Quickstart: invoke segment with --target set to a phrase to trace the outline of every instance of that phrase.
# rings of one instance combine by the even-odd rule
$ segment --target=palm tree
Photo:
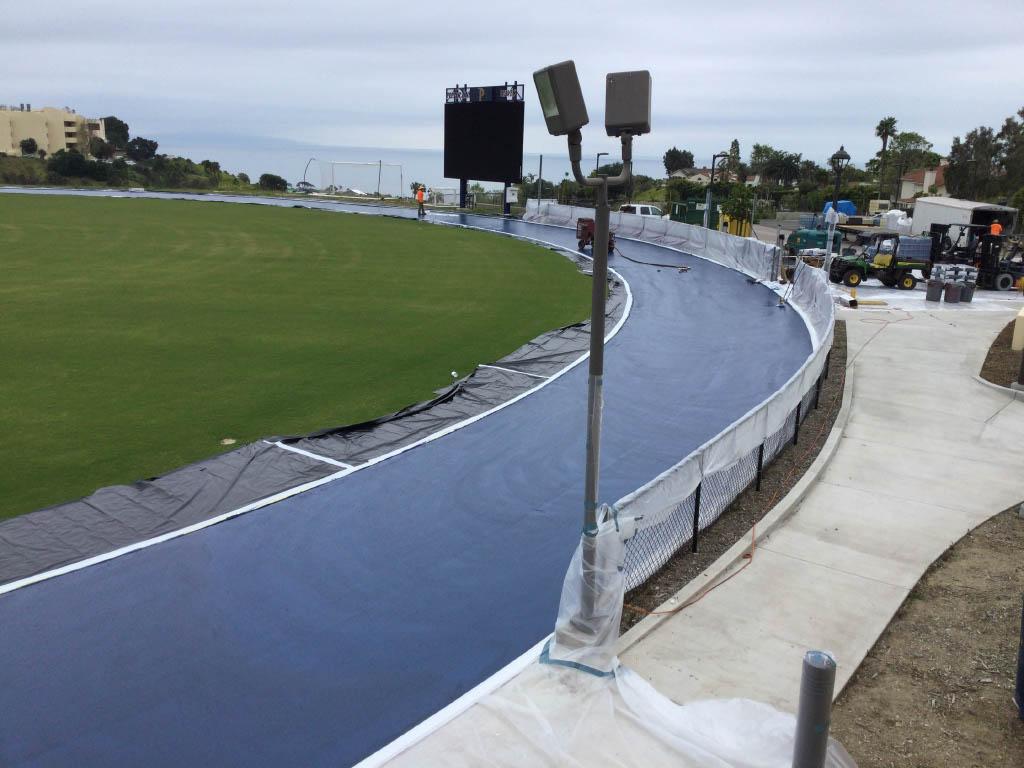
[[[876,136],[881,139],[882,145],[879,178],[879,197],[881,199],[887,149],[889,140],[895,136],[897,132],[897,119],[892,116],[881,118],[875,129]]]

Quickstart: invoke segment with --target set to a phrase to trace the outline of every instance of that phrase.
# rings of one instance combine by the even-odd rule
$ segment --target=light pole
[[[599,170],[600,164],[600,158],[609,154],[608,152],[597,152],[595,160],[595,174]]]
[[[822,263],[827,275],[830,269],[833,251],[833,244],[835,229],[839,219],[838,201],[842,172],[849,163],[851,158],[842,144],[838,151],[831,156],[830,164],[835,174],[835,184],[831,211],[828,217],[829,226],[827,230],[826,256]]]
[[[620,137],[623,167],[620,175],[585,177],[581,171],[582,145],[581,128],[589,122],[574,62],[570,60],[549,66],[534,73],[535,84],[548,130],[553,136],[566,135],[573,173],[579,185],[595,188],[595,230],[592,251],[593,257],[585,484],[582,547],[584,584],[581,614],[573,624],[585,632],[592,631],[595,593],[594,587],[597,521],[603,380],[603,363],[610,212],[607,189],[625,185],[631,179],[632,137],[650,132],[650,108],[651,78],[648,71],[611,73],[606,76],[605,128],[608,135]]]
[[[703,225],[706,229],[710,227],[710,216],[713,197],[713,186],[716,167],[719,158],[726,158],[730,157],[729,153],[723,152],[719,153],[715,153],[712,158],[711,170],[711,174],[706,195],[706,201]]]
[[[851,158],[845,150],[842,144],[838,151],[833,154],[830,159],[830,164],[835,174],[835,181],[832,210],[838,215],[838,199],[840,188],[842,173],[849,163]]]

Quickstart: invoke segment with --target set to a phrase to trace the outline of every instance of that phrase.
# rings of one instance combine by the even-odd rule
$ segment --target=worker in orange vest
[[[418,205],[418,216],[422,217],[425,216],[424,202],[425,194],[424,186],[420,186],[417,190],[416,194],[416,198]]]
[[[997,218],[995,219],[990,226],[990,230],[989,234],[993,236],[1000,236],[1003,231],[1003,227]]]

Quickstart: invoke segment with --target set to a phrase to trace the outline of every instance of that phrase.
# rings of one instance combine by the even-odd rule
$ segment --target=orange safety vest
[[[998,222],[993,222],[990,227],[990,234],[993,235],[998,236],[1002,234],[1003,229],[1002,225]]]
[[[421,188],[417,190],[416,194],[416,198],[419,203],[422,203],[424,200],[424,190]]]

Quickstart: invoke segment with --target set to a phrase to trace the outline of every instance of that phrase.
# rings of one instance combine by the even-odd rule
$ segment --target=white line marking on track
[[[314,453],[292,446],[286,444],[280,441],[273,442],[264,440],[265,443],[276,446],[281,449],[289,451],[326,463],[346,469],[353,469],[355,466],[318,454]]]
[[[550,377],[542,375],[518,370],[487,364],[480,364],[477,368],[486,368],[498,370],[515,374],[519,374],[544,380],[546,380]]]

